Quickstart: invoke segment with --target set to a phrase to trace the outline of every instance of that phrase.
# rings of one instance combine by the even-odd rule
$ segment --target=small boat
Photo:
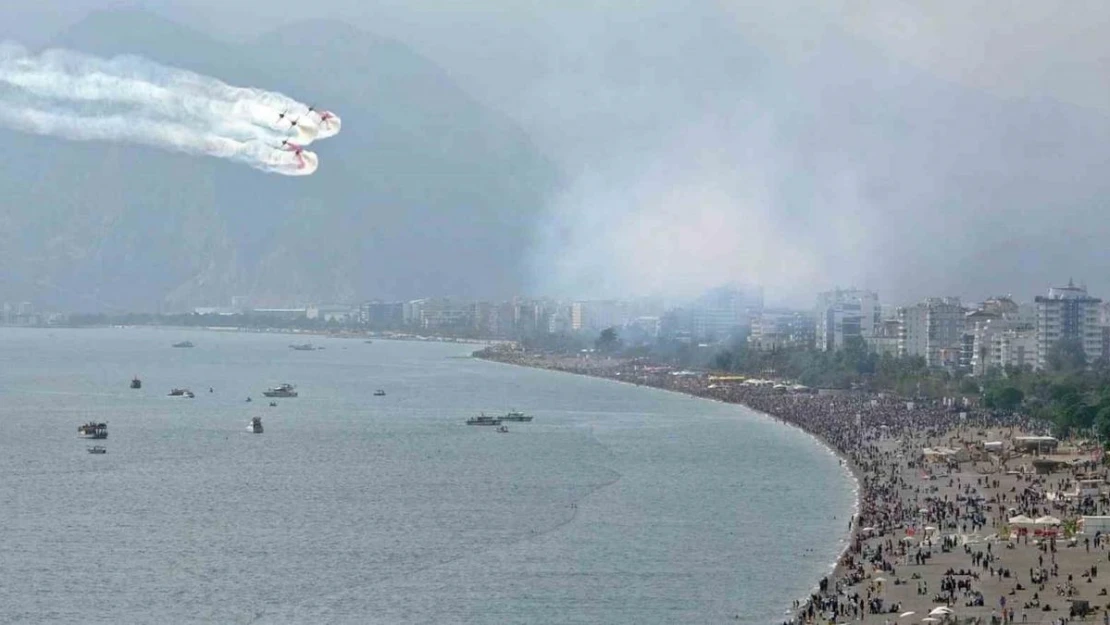
[[[102,446],[95,446],[87,448],[88,453],[93,454],[107,454],[107,449]]]
[[[193,392],[187,389],[175,388],[169,392],[168,396],[173,397],[194,398],[195,396]]]
[[[508,426],[502,425],[501,425],[497,427],[496,431],[499,433],[507,433],[510,431],[509,430]]]
[[[257,433],[258,434],[263,433],[263,429],[261,417],[253,417],[247,427],[247,430],[253,433]]]
[[[186,341],[179,342],[172,345],[172,347],[177,348],[193,348],[194,344],[190,341],[186,340]]]
[[[378,389],[372,394],[375,396],[385,396],[386,394],[384,390],[380,389]]]
[[[79,435],[85,438],[100,439],[106,439],[108,436],[107,427],[107,423],[90,422],[78,427]]]
[[[471,418],[466,421],[466,425],[496,426],[501,425],[501,419],[499,418],[487,416],[483,415]]]
[[[130,387],[132,389],[141,389],[142,385],[141,379],[136,376],[131,380]]]
[[[501,420],[512,422],[530,422],[533,420],[533,416],[525,415],[524,413],[517,411],[509,411]]]
[[[306,343],[304,344],[293,344],[289,345],[290,349],[298,351],[314,351],[319,348],[314,347],[311,343]]]
[[[273,397],[288,398],[297,397],[298,395],[293,385],[286,383],[284,383],[279,386],[268,389],[263,394],[267,397]]]
[[[268,403],[270,407],[275,407],[278,405],[277,402],[272,401]]]

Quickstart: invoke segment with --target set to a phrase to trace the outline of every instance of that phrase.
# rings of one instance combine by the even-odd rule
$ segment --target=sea
[[[794,600],[807,595],[843,550],[856,484],[834,454],[806,433],[737,406],[611,381],[470,359],[473,345],[160,328],[64,329],[0,329],[0,623],[479,623],[564,624],[781,623]],[[509,423],[509,433],[464,424],[467,417],[513,410],[535,415],[532,423]],[[110,436],[102,442],[78,438],[79,424],[106,421]],[[297,386],[299,397],[269,401],[261,392],[286,381]],[[190,388],[195,399],[168,397],[174,387]],[[306,341],[325,349],[295,352],[288,345]],[[254,416],[263,417],[264,434],[246,431]],[[102,456],[86,452],[95,443],[108,448]],[[141,390],[128,388],[133,375],[142,378]],[[188,339],[195,348],[170,347]]]

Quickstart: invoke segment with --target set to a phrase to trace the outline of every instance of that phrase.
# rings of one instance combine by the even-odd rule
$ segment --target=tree
[[[1086,370],[1087,358],[1081,342],[1077,339],[1065,338],[1058,341],[1050,348],[1046,357],[1046,366],[1050,371],[1067,373]]]
[[[1007,412],[1013,412],[1019,407],[1024,399],[1024,394],[1021,390],[1011,386],[1006,386],[1000,388],[996,387],[989,390],[984,396],[984,403],[986,407]]]
[[[595,342],[595,347],[599,352],[606,353],[611,353],[617,350],[620,345],[620,341],[616,328],[610,327],[603,330]]]

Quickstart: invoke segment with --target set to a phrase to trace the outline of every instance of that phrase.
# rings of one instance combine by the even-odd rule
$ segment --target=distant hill
[[[0,181],[6,192],[0,215],[0,248],[7,252],[0,266],[0,301],[29,300],[51,307],[86,310],[181,310],[195,305],[224,303],[233,295],[251,295],[258,304],[413,297],[426,294],[462,293],[494,297],[519,292],[525,271],[522,260],[545,199],[558,180],[555,169],[508,118],[479,104],[434,64],[400,44],[338,23],[320,21],[290,25],[245,45],[227,44],[144,11],[96,12],[60,36],[54,45],[101,55],[131,53],[214,76],[233,84],[263,87],[337,111],[344,117],[343,133],[316,146],[322,165],[314,177],[294,178],[263,174],[231,163],[134,146],[69,142],[0,130],[7,157]]]

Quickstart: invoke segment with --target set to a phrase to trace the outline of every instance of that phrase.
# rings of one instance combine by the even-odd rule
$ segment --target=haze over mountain
[[[365,0],[129,0],[230,41],[248,41],[279,26],[297,34],[306,18],[327,17],[400,40],[434,62],[490,114],[515,132],[514,122],[563,173],[544,185],[522,185],[540,199],[525,209],[521,246],[507,263],[482,265],[487,293],[513,291],[581,297],[641,294],[688,295],[723,282],[764,283],[768,301],[810,306],[814,291],[852,285],[879,290],[885,302],[900,303],[931,295],[958,295],[971,299],[1004,292],[1025,299],[1073,276],[1099,295],[1110,296],[1106,245],[1110,224],[1103,216],[1110,156],[1110,38],[1110,4],[1083,0],[1028,0],[1010,3],[1003,12],[991,0],[854,0],[758,2],[732,0],[536,3]],[[42,24],[75,20],[86,9],[113,4],[118,0],[42,0],[10,14],[0,7],[0,33],[49,32]],[[384,257],[368,252],[364,257],[435,273],[418,252]],[[338,144],[325,153],[320,175],[340,176],[334,168]],[[236,258],[242,280],[254,285],[253,260]],[[224,44],[212,49],[247,55],[257,44]],[[272,70],[298,54],[282,48],[287,57],[262,59]],[[474,210],[474,220],[497,221],[497,211]],[[394,216],[418,229],[422,212]],[[470,294],[469,283],[441,291]],[[259,83],[280,88],[282,75]]]
[[[30,299],[43,305],[85,310],[152,310],[224,303],[233,295],[249,295],[258,304],[353,301],[366,297],[405,297],[449,293],[494,297],[523,289],[522,262],[536,216],[556,180],[555,171],[509,118],[474,101],[434,64],[397,42],[377,37],[338,22],[312,21],[285,26],[244,45],[227,44],[145,11],[95,12],[53,40],[53,45],[100,55],[139,53],[160,62],[208,74],[237,85],[256,85],[282,91],[340,112],[348,121],[320,156],[324,166],[312,177],[290,180],[216,162],[139,147],[98,143],[74,143],[4,131],[0,137],[10,157],[0,173],[7,208],[0,215],[0,247],[8,252],[0,271],[0,289],[8,300]]]

